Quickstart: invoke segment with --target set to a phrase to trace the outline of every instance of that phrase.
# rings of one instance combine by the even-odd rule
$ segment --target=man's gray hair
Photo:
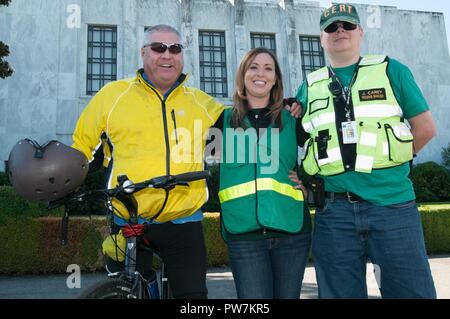
[[[180,43],[181,41],[181,35],[178,30],[169,25],[161,24],[159,24],[151,27],[145,30],[143,43],[142,46],[147,45],[150,41],[151,35],[156,32],[162,31],[165,32],[171,32],[176,34],[179,39]]]

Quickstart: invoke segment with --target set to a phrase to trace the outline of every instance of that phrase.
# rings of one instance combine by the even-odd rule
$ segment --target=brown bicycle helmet
[[[24,198],[31,201],[53,201],[61,198],[77,189],[82,184],[86,177],[89,167],[88,161],[84,154],[77,150],[57,141],[51,141],[41,146],[37,142],[27,139],[19,141],[13,148],[9,156],[8,165],[9,166],[8,173],[11,183],[16,191]]]

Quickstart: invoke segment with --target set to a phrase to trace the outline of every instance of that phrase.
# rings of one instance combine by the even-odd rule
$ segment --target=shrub
[[[427,252],[431,254],[435,254],[450,253],[450,210],[446,209],[419,208],[422,217],[422,221]]]
[[[51,273],[65,273],[68,265],[73,264],[79,265],[82,271],[104,270],[104,260],[101,250],[101,242],[108,232],[107,219],[95,217],[91,218],[77,217],[70,220],[68,232],[68,242],[67,246],[62,246],[60,240],[60,218],[50,217],[43,218],[15,219],[8,219],[5,224],[0,224],[0,250],[3,254],[0,260],[0,274]],[[206,214],[203,222],[204,234],[208,258],[208,266],[221,266],[228,263],[228,257],[225,243],[221,240],[219,217],[217,213]],[[154,257],[155,267],[159,267],[158,263]]]
[[[217,213],[205,213],[203,221],[204,233],[206,247],[208,259],[208,266],[220,266],[228,263],[227,247],[221,236],[220,227],[220,215]]]
[[[24,199],[14,190],[12,186],[0,186],[0,224],[4,222],[6,218],[18,218],[39,217],[53,215],[61,215],[62,211],[59,209],[51,211],[47,210],[46,204],[42,203],[36,203],[30,202]]]
[[[0,261],[0,274],[49,273],[65,273],[68,265],[73,264],[79,265],[83,271],[104,270],[103,258],[100,250],[102,238],[107,232],[107,224],[104,218],[90,218],[78,217],[70,220],[67,246],[61,246],[59,239],[60,219],[52,217],[35,219],[8,219],[5,224],[0,224],[0,250],[2,254]],[[450,253],[450,205],[440,205],[432,204],[418,206],[422,218],[425,240],[428,254]],[[228,263],[227,248],[220,235],[220,222],[218,213],[205,214],[203,222],[205,241],[208,259],[208,266],[221,266]]]
[[[2,258],[0,258],[0,273],[4,273],[8,274],[13,273],[19,274],[32,272],[34,271],[38,272],[40,268],[37,262],[39,259],[39,222],[31,218],[23,218],[19,219],[7,217],[0,223],[0,250],[2,253]]]
[[[434,162],[425,162],[427,163],[422,163],[415,166],[412,171],[412,179],[416,196],[418,202],[437,202],[450,200],[450,172],[444,167]]]
[[[11,186],[11,184],[7,175],[5,172],[0,172],[0,186]]]
[[[104,221],[84,218],[75,218],[70,221],[67,246],[61,246],[60,235],[60,218],[50,217],[38,218],[18,219],[8,218],[4,224],[0,224],[0,250],[4,256],[0,260],[0,274],[17,274],[34,273],[38,274],[51,273],[65,273],[68,265],[73,264],[79,265],[82,271],[93,271],[103,269],[103,258],[101,254],[101,230],[105,225]]]

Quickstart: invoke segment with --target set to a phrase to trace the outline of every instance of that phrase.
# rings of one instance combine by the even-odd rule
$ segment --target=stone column
[[[199,72],[196,68],[195,60],[197,51],[195,47],[194,36],[194,29],[192,25],[192,20],[193,0],[181,0],[180,8],[181,12],[181,24],[180,31],[184,47],[184,72],[189,73],[190,77],[188,81],[188,85],[200,87]]]
[[[133,76],[136,70],[139,66],[139,62],[137,59],[138,56],[136,52],[139,48],[137,37],[137,11],[137,6],[136,2],[139,0],[131,0],[122,2],[123,10],[123,25],[121,37],[122,41],[118,42],[118,46],[122,46],[118,50],[118,59],[119,57],[119,51],[122,51],[122,63],[121,72],[119,70],[120,65],[118,64],[118,79],[120,74],[122,72],[122,77],[126,77]],[[120,33],[120,26],[118,29]]]
[[[236,69],[244,55],[249,50],[247,37],[248,37],[247,27],[245,25],[244,20],[245,0],[234,0],[235,16],[235,22],[234,26],[235,38],[236,62]]]
[[[285,59],[286,63],[286,71],[284,75],[285,93],[286,96],[295,94],[297,89],[301,82],[301,72],[299,48],[299,38],[298,33],[296,29],[295,17],[296,13],[293,0],[284,0],[284,7],[285,5],[284,15],[286,38],[286,42],[287,52],[285,53],[287,58]]]

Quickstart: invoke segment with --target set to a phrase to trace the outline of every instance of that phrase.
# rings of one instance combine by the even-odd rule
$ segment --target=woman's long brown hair
[[[271,116],[271,123],[281,130],[282,128],[281,112],[283,108],[283,91],[282,74],[276,57],[272,52],[265,48],[260,47],[253,49],[246,53],[240,64],[236,74],[235,87],[233,98],[234,105],[230,121],[231,127],[236,128],[240,127],[245,129],[247,125],[244,123],[244,119],[250,109],[248,103],[245,86],[244,77],[251,64],[257,55],[265,53],[271,56],[274,62],[275,68],[275,83],[270,92],[269,106],[270,112],[267,114]]]

